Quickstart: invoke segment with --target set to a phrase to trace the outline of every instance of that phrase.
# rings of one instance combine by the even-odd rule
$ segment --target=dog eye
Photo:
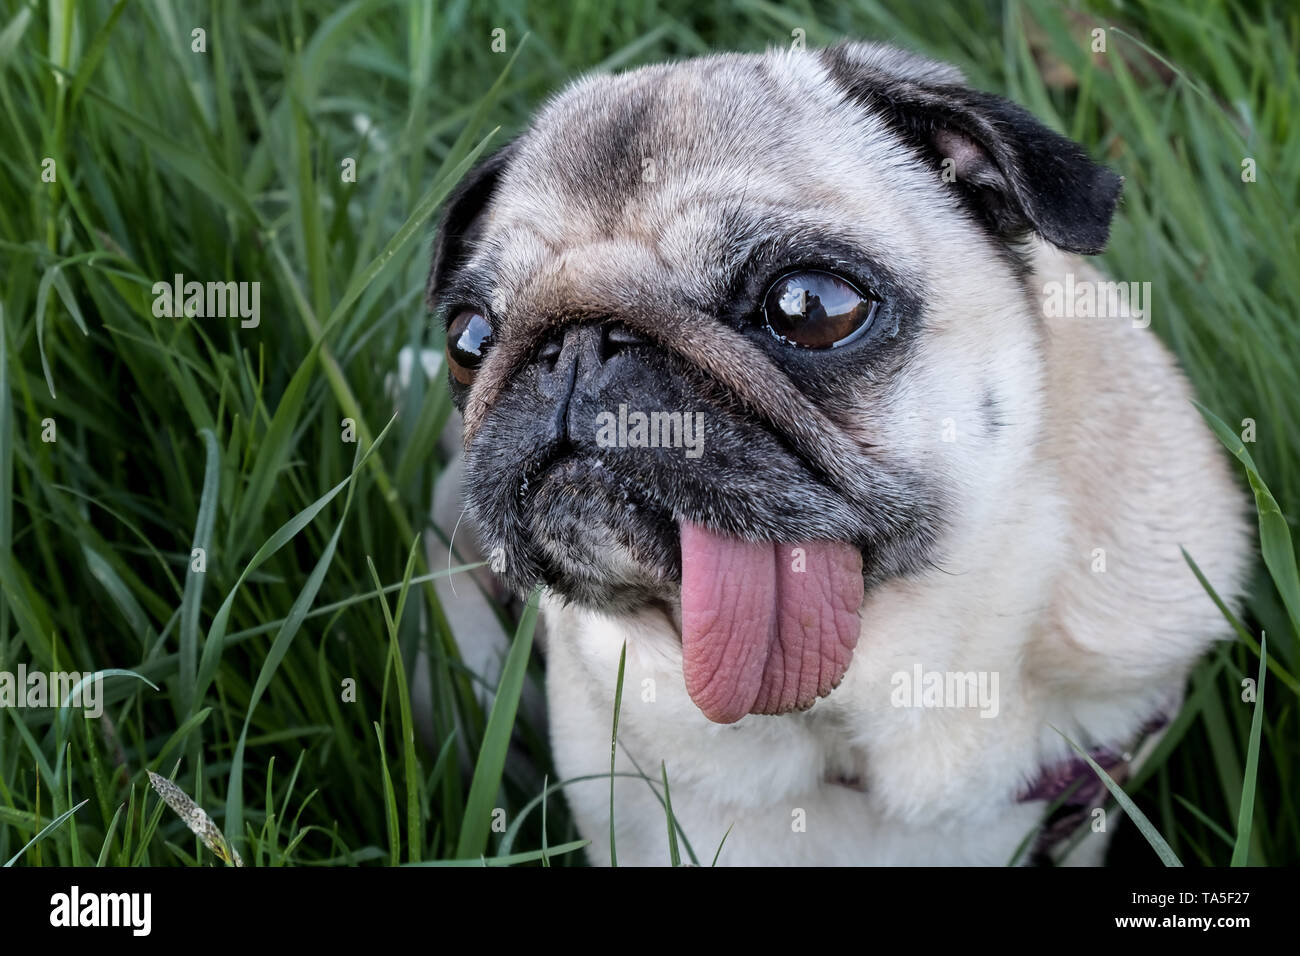
[[[806,348],[827,349],[847,344],[869,325],[878,301],[863,294],[848,281],[828,272],[810,270],[791,273],[777,280],[766,293],[764,304],[765,320],[770,331],[783,342]]]
[[[455,380],[464,385],[471,385],[478,368],[492,343],[492,327],[482,314],[471,309],[466,309],[457,314],[448,327],[447,334],[447,352],[449,369]]]

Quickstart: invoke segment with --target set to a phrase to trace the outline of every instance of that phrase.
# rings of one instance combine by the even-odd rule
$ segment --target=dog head
[[[819,51],[717,56],[581,80],[547,104],[527,132],[474,169],[449,202],[436,240],[428,296],[446,322],[452,394],[465,420],[467,513],[513,588],[542,583],[567,599],[617,614],[656,603],[680,614],[687,685],[697,704],[714,721],[804,708],[836,686],[852,655],[865,590],[937,562],[946,533],[971,528],[1038,431],[1042,360],[1026,266],[1035,242],[1087,254],[1103,248],[1121,181],[1016,105],[967,87],[955,69],[886,47],[853,43]]]

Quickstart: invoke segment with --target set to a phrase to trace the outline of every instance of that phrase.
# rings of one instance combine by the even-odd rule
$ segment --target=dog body
[[[668,862],[660,767],[668,774],[674,814],[700,860],[732,864],[1006,864],[1046,810],[1034,786],[1071,759],[1069,744],[1135,751],[1144,726],[1175,713],[1190,664],[1223,631],[1221,617],[1182,559],[1182,545],[1223,595],[1237,595],[1250,542],[1242,502],[1222,455],[1190,404],[1190,388],[1157,338],[1132,316],[1069,317],[1045,306],[1049,290],[1103,281],[1079,255],[1102,248],[1119,180],[1011,105],[965,88],[955,70],[884,47],[856,44],[813,53],[724,56],[580,81],[546,107],[530,131],[471,178],[445,214],[430,281],[431,299],[448,313],[454,395],[465,416],[468,515],[515,590],[544,583],[548,695],[554,755],[563,778],[607,773],[619,656],[626,651],[613,814],[620,863]],[[769,293],[792,274],[827,301],[849,288],[870,301],[870,319],[833,345],[806,347],[771,330],[790,298]],[[625,408],[702,414],[702,453],[621,442]],[[607,779],[569,784],[565,791],[596,863],[610,860]],[[1108,835],[1094,831],[1074,851],[1073,862],[1099,862]],[[618,413],[618,443],[594,440]],[[954,701],[953,687],[993,692]]]
[[[724,726],[705,720],[684,690],[680,631],[657,610],[616,618],[552,599],[546,606],[549,696],[555,759],[565,778],[607,770],[619,649],[627,647],[619,730],[618,770],[657,778],[661,760],[668,770],[674,813],[705,864],[730,827],[720,863],[1006,865],[1043,814],[1045,802],[1017,802],[1040,774],[1072,756],[1056,728],[1076,741],[1137,749],[1140,728],[1155,715],[1176,713],[1189,662],[1221,628],[1221,618],[1179,555],[1184,545],[1213,582],[1238,583],[1245,559],[1238,495],[1207,433],[1189,410],[1190,391],[1155,336],[1124,323],[1082,323],[1072,319],[1047,323],[1036,374],[1016,383],[1002,377],[1005,422],[965,439],[1003,444],[1005,460],[968,475],[962,513],[979,518],[946,539],[936,568],[877,586],[865,598],[858,649],[840,687],[805,713],[748,717]],[[648,784],[624,777],[616,783],[616,839],[620,862],[664,863],[668,855],[662,808]],[[997,715],[982,717],[980,708],[894,707],[899,674],[911,676],[918,665],[926,672],[999,674]],[[609,786],[602,780],[566,789],[596,861],[609,860]],[[1047,253],[1035,279],[1089,271],[1070,257]],[[1100,862],[1109,831],[1090,832],[1071,861]],[[951,468],[964,435],[952,447],[933,438],[935,468]],[[1026,337],[1040,316],[1006,317]],[[1225,552],[1224,529],[1242,540]],[[1097,548],[1105,549],[1105,570],[1098,570]]]

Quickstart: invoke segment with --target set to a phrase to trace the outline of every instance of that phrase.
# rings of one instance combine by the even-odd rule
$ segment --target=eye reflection
[[[767,327],[776,337],[789,344],[807,348],[826,349],[846,344],[869,325],[877,301],[861,293],[852,283],[831,273],[813,270],[807,270],[786,275],[773,284],[765,298],[764,310]]]
[[[492,343],[492,327],[481,313],[468,309],[459,313],[447,328],[447,353],[449,370],[454,379],[464,385],[469,385]]]

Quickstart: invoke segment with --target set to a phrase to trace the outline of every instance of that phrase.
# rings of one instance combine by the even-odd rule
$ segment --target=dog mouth
[[[640,595],[643,603],[659,603],[681,612],[667,617],[680,627],[686,689],[702,713],[716,723],[732,723],[749,714],[779,714],[806,709],[837,687],[851,661],[860,630],[859,612],[864,596],[862,553],[856,545],[838,541],[750,541],[715,530],[657,499],[644,485],[614,470],[598,456],[569,454],[526,470],[519,491],[527,497],[526,514],[540,551],[552,566],[547,576],[574,595],[596,585],[605,589],[607,606]]]
[[[648,599],[667,600],[679,584],[681,571],[678,525],[672,509],[658,500],[643,484],[617,470],[598,455],[572,452],[555,455],[524,470],[518,491],[523,501],[523,520],[546,568],[545,578],[552,587],[577,599],[589,599],[598,587],[611,592],[598,602],[618,606],[636,600],[638,593]]]

